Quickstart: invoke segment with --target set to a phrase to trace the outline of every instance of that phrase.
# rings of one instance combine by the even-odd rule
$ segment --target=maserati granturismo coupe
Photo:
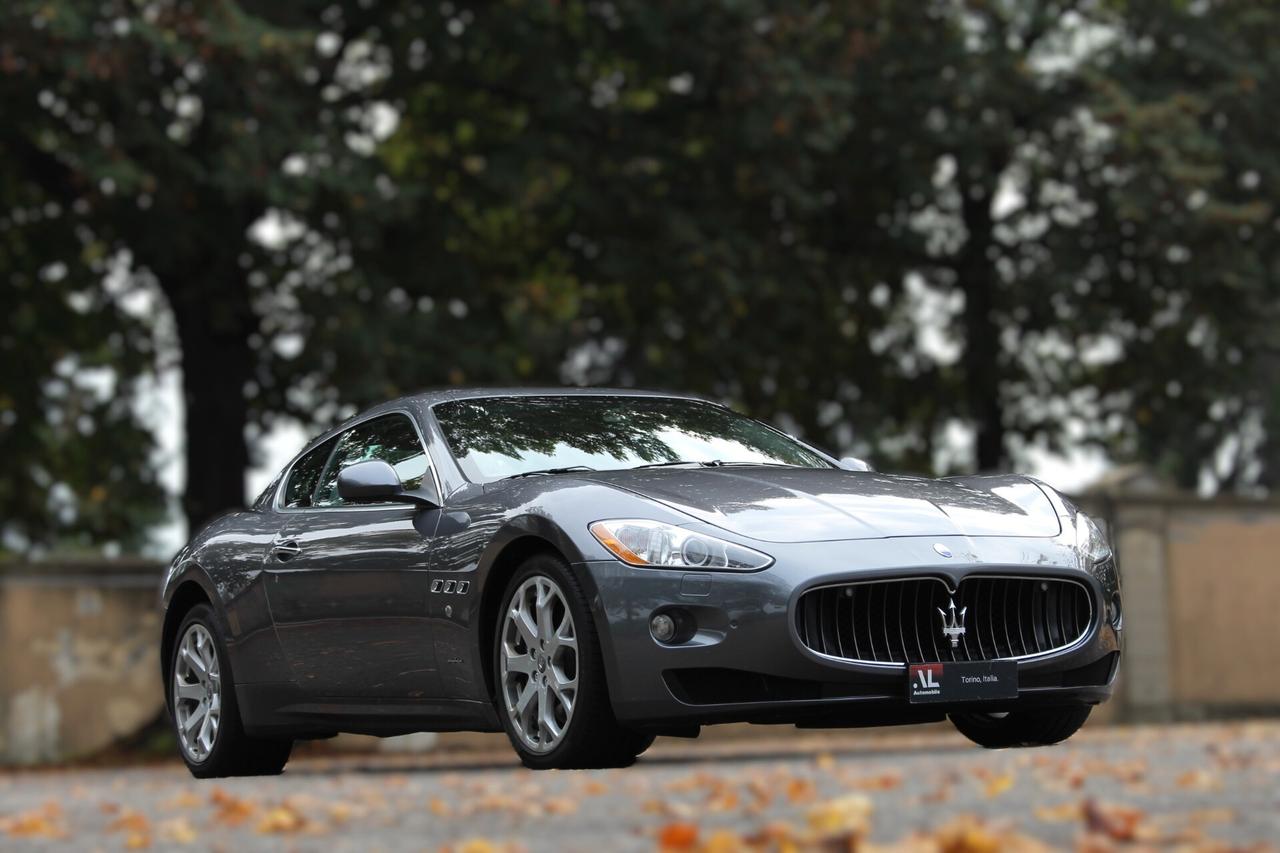
[[[968,738],[985,747],[1044,745],[1066,739],[1111,692],[1120,657],[1122,612],[1115,558],[1099,526],[1052,487],[1019,475],[930,478],[879,473],[855,459],[836,459],[770,426],[696,397],[627,391],[498,389],[425,393],[378,405],[316,438],[290,462],[249,508],[214,519],[180,551],[163,577],[162,665],[166,696],[182,757],[198,777],[279,773],[295,741],[355,732],[387,736],[420,731],[504,730],[523,763],[534,768],[625,766],[660,736],[693,737],[703,725],[727,721],[841,727],[951,720]]]

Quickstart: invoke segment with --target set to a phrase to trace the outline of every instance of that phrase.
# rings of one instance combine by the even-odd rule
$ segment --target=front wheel
[[[244,733],[228,662],[211,609],[207,604],[200,604],[190,609],[180,625],[169,666],[168,695],[175,734],[184,760],[193,776],[200,778],[280,774],[292,749],[292,740],[252,738]]]
[[[524,765],[533,769],[618,767],[630,765],[652,742],[652,736],[622,728],[613,715],[608,693],[603,657],[586,599],[574,575],[562,561],[548,554],[530,558],[513,576],[504,591],[494,641],[495,698],[498,712],[510,740]]]
[[[958,730],[977,745],[992,749],[1051,745],[1066,740],[1084,724],[1091,712],[1089,704],[1065,707],[1036,709],[998,713],[953,713],[949,717]]]

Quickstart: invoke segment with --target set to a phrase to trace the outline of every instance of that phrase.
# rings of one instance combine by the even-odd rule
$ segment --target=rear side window
[[[367,460],[382,460],[390,464],[395,470],[405,489],[410,491],[419,488],[428,469],[428,458],[413,424],[405,414],[391,414],[365,422],[343,433],[339,439],[337,447],[324,471],[315,494],[315,505],[328,507],[344,505],[337,491],[337,474],[347,466]]]
[[[307,507],[312,505],[312,497],[322,470],[330,455],[337,440],[336,436],[324,442],[298,460],[291,470],[286,488],[284,505],[290,508]]]

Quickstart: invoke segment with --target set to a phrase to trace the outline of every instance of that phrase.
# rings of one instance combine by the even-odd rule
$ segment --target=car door
[[[438,695],[438,675],[428,608],[430,543],[440,511],[401,504],[349,505],[337,494],[337,473],[348,465],[372,459],[383,459],[395,468],[407,490],[434,476],[417,425],[407,413],[398,412],[363,421],[331,440],[298,461],[285,484],[280,529],[266,557],[268,601],[279,642],[301,690],[313,698],[430,698]]]

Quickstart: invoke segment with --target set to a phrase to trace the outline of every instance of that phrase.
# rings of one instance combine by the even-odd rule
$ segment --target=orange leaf
[[[256,813],[257,808],[255,804],[250,801],[236,797],[219,788],[215,788],[210,795],[210,801],[216,808],[214,815],[214,820],[230,826],[237,826],[245,822]]]
[[[1047,822],[1059,822],[1079,820],[1082,816],[1082,808],[1080,804],[1068,802],[1057,806],[1045,806],[1037,807],[1035,811],[1036,816],[1039,820]]]
[[[790,802],[794,803],[811,800],[817,795],[816,787],[810,779],[796,777],[790,780],[786,787],[786,794]]]
[[[1083,814],[1086,826],[1089,832],[1105,836],[1117,841],[1133,841],[1136,837],[1138,827],[1145,815],[1141,810],[1120,806],[1103,806],[1093,799],[1087,799],[1083,806]]]
[[[107,831],[126,831],[136,834],[150,833],[150,822],[146,816],[136,811],[127,810],[106,826]]]
[[[658,832],[658,842],[661,849],[668,850],[688,850],[694,848],[699,838],[699,828],[693,824],[682,822],[674,822],[665,825]]]
[[[257,831],[262,834],[281,833],[293,833],[301,830],[306,824],[305,818],[295,809],[286,803],[275,807],[267,811],[262,817],[257,826]]]
[[[861,795],[850,795],[826,802],[810,809],[806,815],[811,829],[821,833],[853,832],[864,835],[869,827],[872,805],[869,799]]]
[[[985,793],[988,798],[994,798],[999,796],[1013,787],[1014,783],[1014,775],[1006,773],[992,777],[987,782],[985,786]]]

